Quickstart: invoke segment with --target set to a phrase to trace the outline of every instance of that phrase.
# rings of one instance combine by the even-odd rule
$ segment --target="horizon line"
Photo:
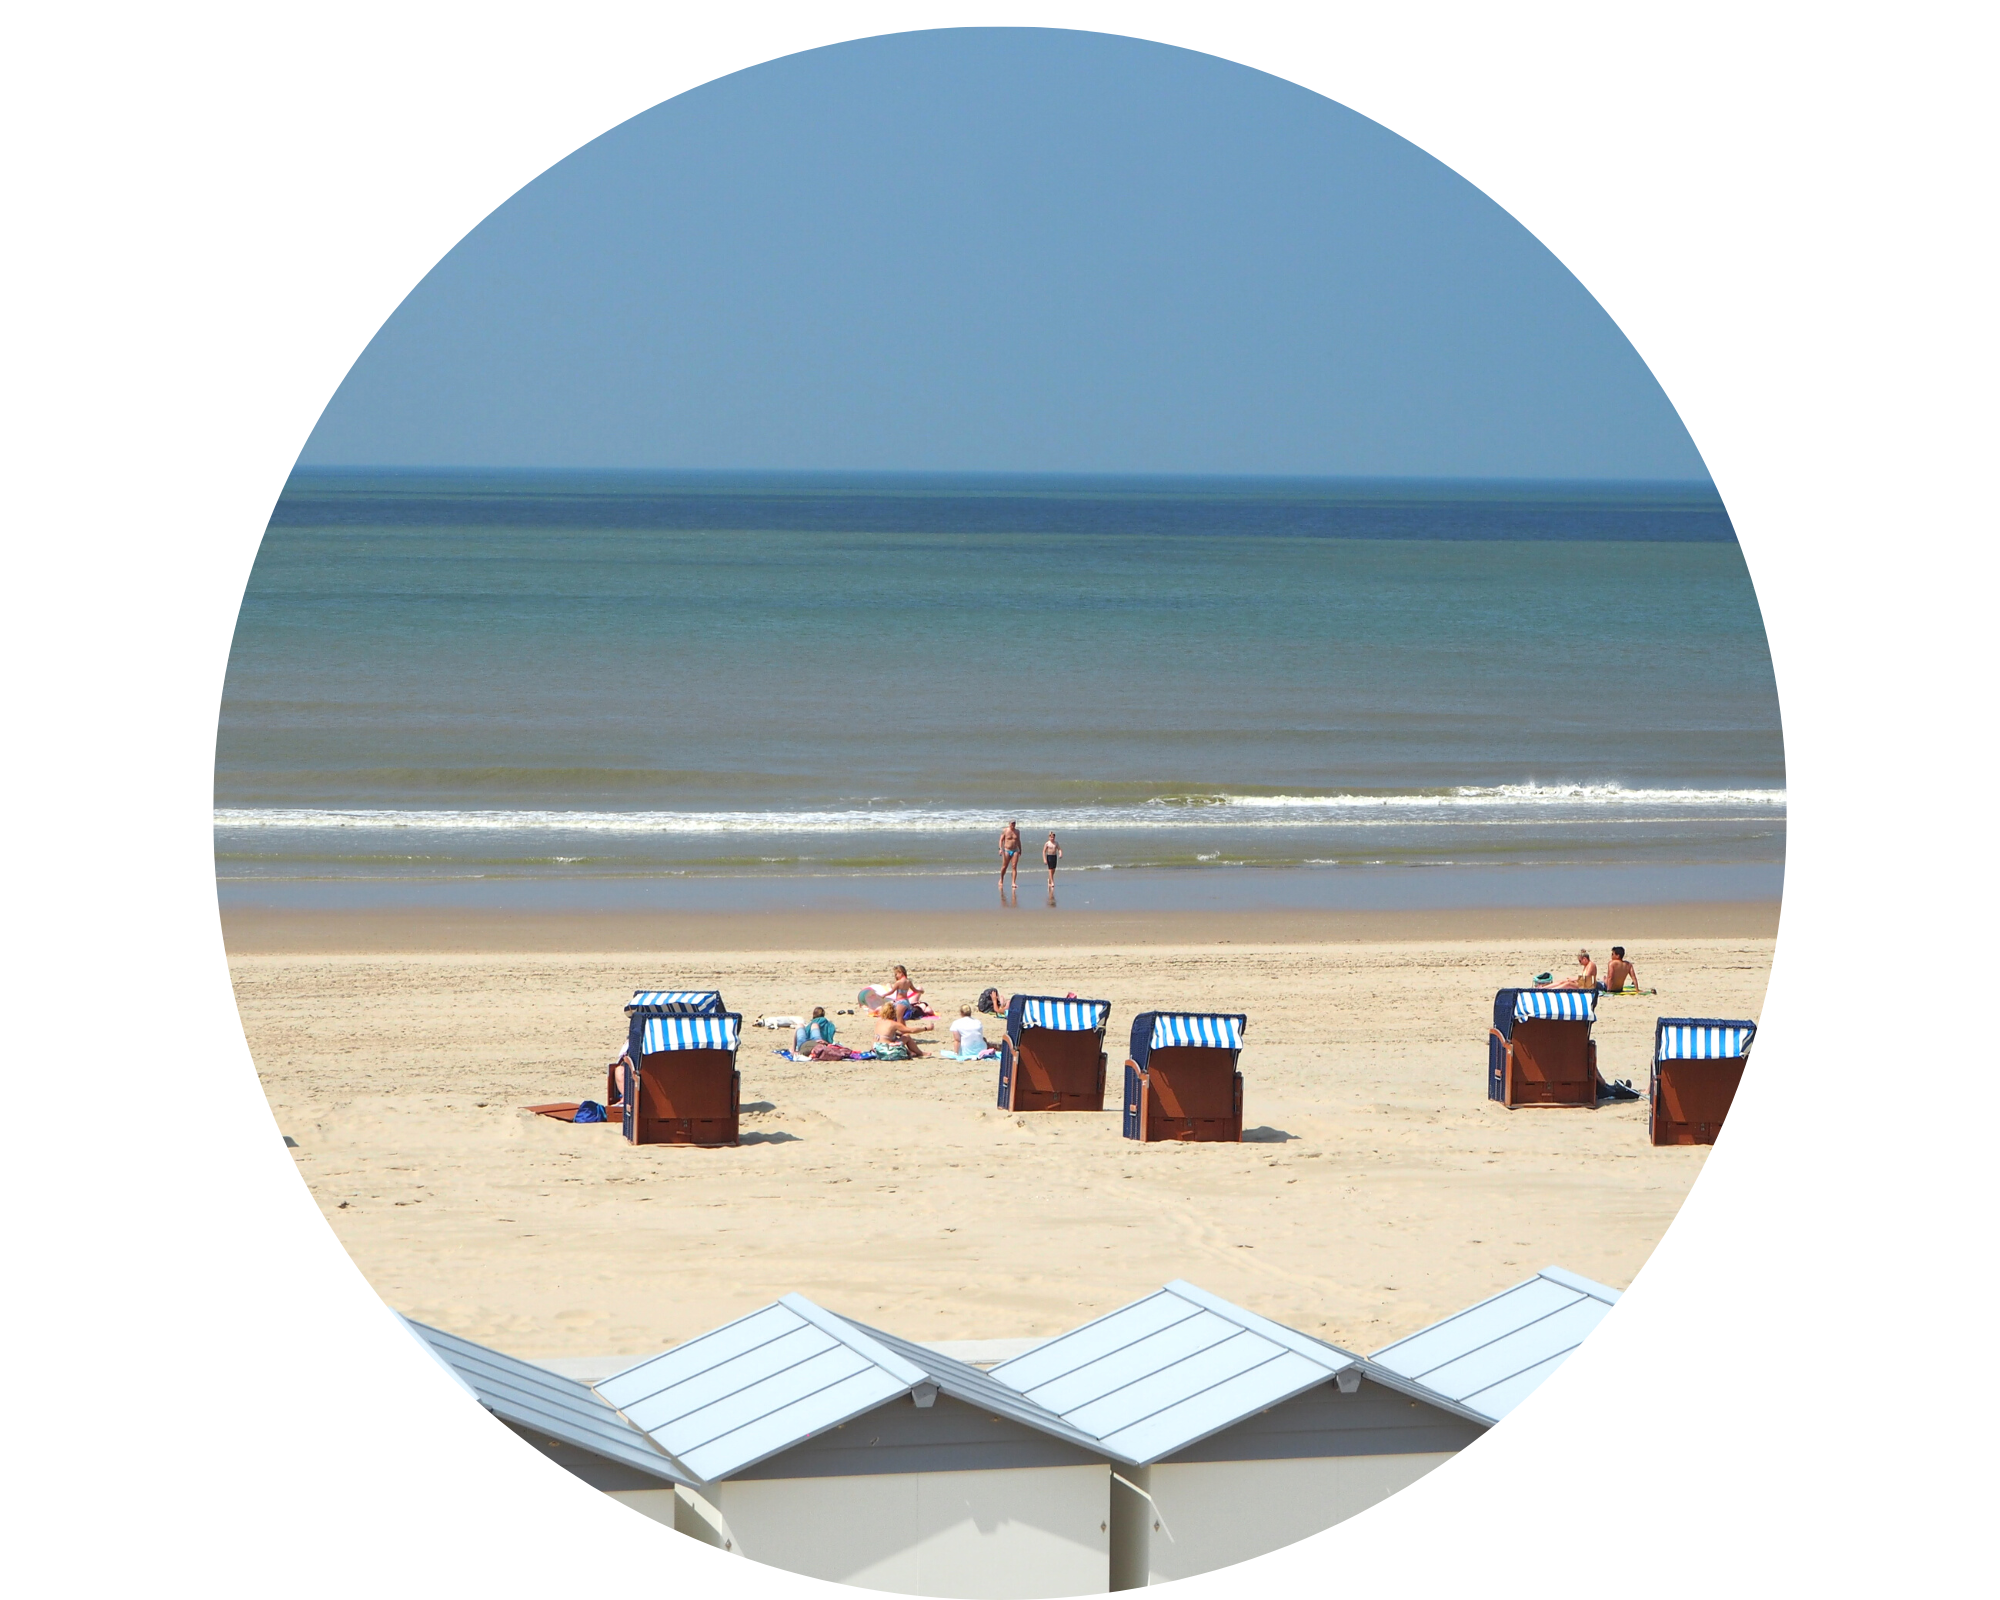
[[[404,474],[433,473],[554,474],[619,474],[665,476],[839,478],[968,478],[1083,481],[1113,479],[1178,480],[1197,482],[1416,483],[1621,484],[1716,488],[1712,476],[1591,476],[1562,474],[1411,472],[1200,471],[1126,468],[1066,469],[986,468],[670,466],[432,463],[305,462],[296,462],[287,477],[313,472]]]

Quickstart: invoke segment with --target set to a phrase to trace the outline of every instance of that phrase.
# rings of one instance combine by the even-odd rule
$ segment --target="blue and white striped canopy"
[[[1723,1024],[1662,1024],[1659,1030],[1656,1060],[1707,1060],[1743,1057],[1755,1032],[1755,1023],[1743,1022]]]
[[[1233,1049],[1242,1049],[1241,1029],[1235,1017],[1222,1015],[1161,1013],[1156,1015],[1149,1048],[1185,1046],[1202,1046]]]
[[[713,1015],[721,1013],[723,1008],[721,995],[716,991],[636,991],[627,1008],[657,1008],[670,1009],[688,1014]]]
[[[726,1015],[721,1017],[669,1015],[647,1019],[644,1027],[642,1051],[646,1054],[693,1049],[716,1049],[733,1050],[737,1047],[735,1018]]]
[[[1586,990],[1527,989],[1518,994],[1514,1015],[1516,1021],[1531,1020],[1564,1020],[1594,1022],[1594,995]]]
[[[1023,1026],[1062,1031],[1096,1032],[1105,1026],[1110,1008],[1109,1002],[1089,1000],[1065,1000],[1028,998],[1023,1006]]]

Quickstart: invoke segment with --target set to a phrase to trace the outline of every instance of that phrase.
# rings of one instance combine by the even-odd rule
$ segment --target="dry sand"
[[[230,915],[226,920],[240,1009],[265,1087],[305,1179],[342,1242],[391,1306],[523,1356],[638,1355],[681,1340],[792,1291],[914,1339],[995,1339],[1054,1334],[1179,1278],[1353,1349],[1370,1350],[1553,1263],[1623,1288],[1676,1212],[1706,1152],[1648,1145],[1642,1105],[1509,1113],[1484,1098],[1492,991],[1620,940],[1658,996],[1600,1002],[1599,1070],[1643,1087],[1656,1015],[1757,1016],[1770,967],[1775,906],[1682,906],[1580,911],[1204,916],[521,917]],[[573,1126],[528,1114],[526,1104],[601,1096],[604,1064],[623,1042],[622,1004],[634,987],[716,986],[743,1016],[839,1008],[900,959],[950,1017],[983,986],[1111,999],[1109,1111],[1015,1116],[994,1109],[994,1063],[789,1064],[770,1052],[789,1037],[745,1027],[742,1147],[628,1147],[613,1126]],[[1119,1138],[1117,1086],[1131,1016],[1153,1006],[1247,1011],[1244,1144],[1141,1146]],[[842,1042],[867,1042],[867,1017],[838,1017]]]

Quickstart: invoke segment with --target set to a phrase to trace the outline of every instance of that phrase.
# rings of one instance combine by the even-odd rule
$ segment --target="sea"
[[[1040,853],[1051,830],[1063,847],[1053,909],[1391,909],[1776,899],[1782,884],[1786,804],[1780,712],[1756,597],[1725,509],[1707,484],[299,469],[276,505],[242,603],[219,721],[214,824],[223,903],[296,909],[425,906],[466,910],[966,909],[998,905],[996,839],[1011,818],[1027,840],[1019,905],[1051,910]]]

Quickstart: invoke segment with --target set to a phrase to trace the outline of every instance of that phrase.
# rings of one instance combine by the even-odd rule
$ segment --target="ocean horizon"
[[[1062,838],[1065,903],[1134,906],[1564,903],[1776,897],[1782,878],[1785,801],[1782,741],[1761,616],[1727,516],[1710,485],[934,474],[527,472],[300,468],[277,504],[244,599],[219,726],[215,819],[219,886],[227,904],[699,905],[986,904],[1000,823],[1020,819],[1034,885],[1043,834]]]

